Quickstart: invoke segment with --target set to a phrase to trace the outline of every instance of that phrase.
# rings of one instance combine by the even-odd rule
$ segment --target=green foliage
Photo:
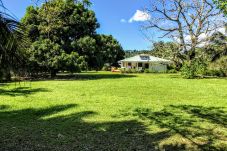
[[[214,62],[222,57],[227,55],[227,36],[224,34],[220,32],[216,32],[218,33],[214,33],[210,38],[209,36],[209,45],[208,45],[203,49],[205,56],[206,57],[208,61],[213,62]]]
[[[226,76],[226,72],[225,74],[222,70],[208,69],[210,70],[207,70],[206,75],[205,73],[206,76],[217,77],[225,77]]]
[[[169,73],[175,73],[179,72],[175,69],[171,69],[166,71]]]
[[[196,59],[190,62],[185,62],[182,67],[181,70],[181,74],[183,77],[184,78],[188,79],[192,79],[199,76],[202,77],[206,74],[207,70],[207,65],[203,60],[199,59]]]
[[[224,75],[227,76],[227,56],[224,56],[219,59],[213,62],[209,65],[209,68],[212,70],[219,71],[224,74],[221,74],[223,77]]]
[[[46,61],[45,68],[54,68],[57,72],[58,70],[75,71],[79,71],[80,66],[82,70],[87,68],[92,69],[100,70],[105,63],[114,64],[119,60],[123,58],[124,54],[123,50],[121,46],[118,41],[111,36],[100,35],[96,34],[96,30],[99,26],[94,11],[88,9],[87,5],[90,5],[90,1],[86,0],[85,1],[63,0],[53,0],[45,3],[40,7],[36,8],[32,6],[28,7],[26,14],[22,20],[22,23],[26,25],[27,33],[34,46],[37,41],[45,41],[45,39],[49,39],[52,43],[51,50],[53,54],[56,50],[56,55],[46,55],[44,50],[40,57],[44,58],[48,56],[50,61]],[[29,64],[34,65],[33,69],[43,68],[43,65],[38,60],[34,60],[33,57],[29,60],[33,61]],[[29,51],[30,56],[34,56],[36,51],[33,47],[32,51]],[[55,50],[56,46],[59,47]],[[77,57],[78,61],[75,61]],[[76,63],[81,62],[78,64]]]
[[[227,1],[225,0],[213,0],[215,4],[216,4],[218,8],[222,10],[225,15],[227,15]]]
[[[103,57],[103,61],[106,63],[108,63],[115,66],[118,65],[117,62],[118,61],[125,58],[124,57],[125,53],[121,45],[120,44],[113,36],[109,35],[97,35],[96,38],[98,48],[97,49],[101,52]]]
[[[104,65],[102,69],[102,71],[111,71],[111,67],[107,65]]]
[[[76,52],[72,52],[69,54],[65,53],[63,49],[61,49],[61,46],[53,42],[48,39],[43,39],[45,40],[40,40],[33,43],[29,51],[30,57],[30,62],[36,64],[36,68],[37,66],[43,71],[49,71],[53,73],[59,70],[66,70],[72,72],[79,72],[81,68],[83,68],[82,69],[86,67],[86,63],[84,62],[84,58],[79,56]],[[31,68],[32,68],[33,64],[30,64]]]
[[[23,64],[25,59],[23,53],[23,49],[25,48],[26,38],[25,38],[22,25],[7,13],[8,12],[6,8],[4,7],[2,3],[0,3],[0,70],[1,74],[0,79],[1,81],[4,77],[5,80],[10,80],[10,74],[12,71],[16,72],[20,69],[23,68]]]
[[[181,73],[182,77],[187,79],[191,79],[195,78],[196,74],[195,75],[196,70],[194,64],[190,64],[187,62],[185,62],[182,67],[181,69]]]
[[[145,73],[150,73],[150,70],[149,69],[145,69],[144,72]]]
[[[174,63],[174,68],[179,69],[181,66],[184,59],[182,55],[179,52],[179,45],[177,43],[171,42],[166,42],[161,41],[157,42],[153,44],[153,48],[150,53],[151,53],[151,55],[162,58],[170,60]]]

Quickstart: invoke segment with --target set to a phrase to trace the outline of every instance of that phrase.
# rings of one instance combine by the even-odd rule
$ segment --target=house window
[[[131,67],[132,65],[133,64],[129,62],[128,65],[129,66]]]
[[[142,63],[138,63],[138,67],[142,67]]]
[[[141,60],[150,60],[149,56],[140,56]]]

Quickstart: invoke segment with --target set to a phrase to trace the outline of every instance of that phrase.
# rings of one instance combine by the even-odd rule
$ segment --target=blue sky
[[[141,12],[138,10],[142,10],[147,5],[148,1],[146,0],[91,0],[93,4],[91,9],[95,11],[96,15],[101,26],[98,30],[98,33],[108,34],[112,34],[122,45],[125,50],[132,49],[136,49],[140,50],[145,49],[150,49],[151,44],[140,31],[141,27],[143,23],[142,20],[146,20],[146,17],[150,16],[141,16]],[[26,7],[30,5],[35,5],[31,0],[3,0],[5,6],[19,19],[25,14]],[[129,22],[130,18],[132,20]]]

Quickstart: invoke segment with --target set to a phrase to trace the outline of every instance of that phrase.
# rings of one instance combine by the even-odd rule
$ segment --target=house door
[[[149,69],[149,63],[145,63],[145,69]]]

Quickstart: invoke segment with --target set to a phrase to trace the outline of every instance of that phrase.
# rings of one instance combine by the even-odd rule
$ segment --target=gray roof
[[[124,59],[125,60],[120,60],[120,62],[149,62],[147,61],[152,62],[171,62],[171,61],[164,59],[152,56],[146,55],[136,55],[136,56]]]

